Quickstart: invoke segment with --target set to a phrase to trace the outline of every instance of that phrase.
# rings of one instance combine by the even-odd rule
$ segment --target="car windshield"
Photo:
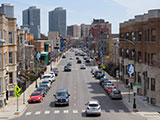
[[[42,91],[44,89],[42,88],[37,88],[36,91]]]
[[[118,90],[114,90],[113,93],[116,94],[120,94],[120,91]]]
[[[40,93],[32,93],[31,96],[40,96]]]
[[[42,84],[41,83],[40,87],[46,87],[46,85]]]
[[[98,107],[98,104],[89,104],[90,107]]]
[[[48,81],[42,81],[42,83],[46,84],[50,82]]]
[[[42,80],[43,79],[48,78],[51,78],[51,76],[43,76]]]
[[[112,83],[110,83],[106,85],[110,86],[113,86],[115,84]]]
[[[59,92],[55,95],[58,96],[63,96],[67,97],[69,95],[65,92]]]

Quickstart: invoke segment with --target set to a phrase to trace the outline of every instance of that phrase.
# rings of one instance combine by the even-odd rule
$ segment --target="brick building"
[[[141,86],[137,86],[137,94],[139,94],[147,97],[147,99],[148,103],[153,104],[160,106],[160,69],[159,65],[160,51],[160,9],[156,10],[149,10],[147,14],[142,15],[138,15],[133,19],[128,20],[130,21],[125,21],[124,23],[120,23],[120,60],[119,58],[120,66],[120,77],[126,84],[131,83],[131,89],[133,86],[133,79],[128,78],[128,64],[134,64],[134,58],[136,61],[135,67],[136,75],[135,73],[136,79],[136,84],[138,84]]]

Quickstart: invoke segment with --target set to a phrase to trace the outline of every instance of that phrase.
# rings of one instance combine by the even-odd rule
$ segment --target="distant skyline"
[[[146,13],[151,9],[160,9],[160,0],[154,0],[150,1],[142,0],[136,0],[132,1],[128,0],[77,0],[79,1],[73,0],[1,0],[0,4],[5,3],[9,3],[14,6],[15,19],[16,17],[18,26],[22,25],[22,11],[26,9],[31,6],[35,6],[40,9],[41,13],[41,33],[48,35],[48,26],[49,22],[48,17],[48,12],[55,9],[57,7],[62,7],[67,10],[67,25],[79,24],[77,25],[79,25],[83,23],[86,24],[91,24],[93,19],[93,18],[98,19],[105,19],[105,21],[109,21],[112,25],[112,33],[118,33],[119,31],[119,23],[126,21],[130,19],[134,18],[135,15],[138,15]]]

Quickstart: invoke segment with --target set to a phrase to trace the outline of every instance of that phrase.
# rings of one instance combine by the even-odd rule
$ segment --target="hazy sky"
[[[127,20],[132,18],[136,15],[147,13],[148,9],[160,9],[160,0],[0,0],[0,3],[9,3],[14,6],[15,14],[16,19],[17,17],[17,23],[19,26],[22,25],[22,11],[27,8],[31,6],[35,6],[39,8],[40,8],[41,14],[41,33],[43,33],[47,35],[48,31],[48,11],[50,11],[56,8],[57,7],[62,7],[67,10],[67,25],[71,25],[76,24],[80,25],[81,23],[90,24],[92,23],[93,18],[101,18],[112,23],[112,33],[118,33],[119,31],[119,23]]]

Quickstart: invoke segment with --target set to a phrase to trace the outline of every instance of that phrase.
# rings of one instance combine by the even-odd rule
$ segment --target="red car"
[[[30,99],[28,101],[29,103],[34,102],[41,102],[43,98],[43,94],[39,92],[34,92],[30,95]]]
[[[79,60],[79,57],[76,57],[76,60]]]
[[[112,88],[113,89],[117,89],[117,87],[115,86],[109,86],[108,90],[107,88],[107,93],[110,94]]]

